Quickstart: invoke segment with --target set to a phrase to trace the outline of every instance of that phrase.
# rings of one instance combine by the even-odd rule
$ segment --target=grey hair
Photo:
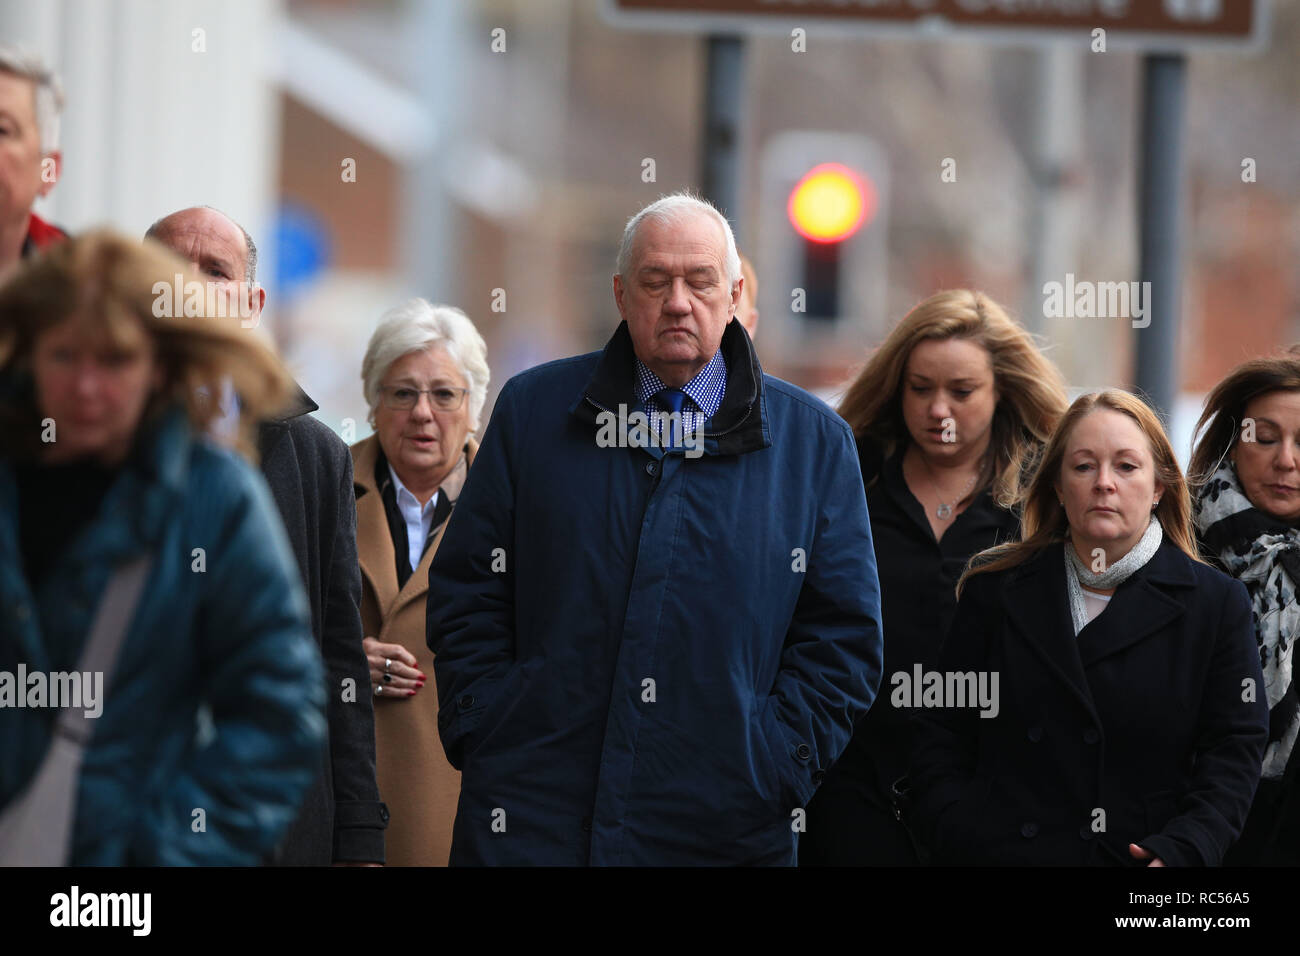
[[[245,272],[245,282],[252,287],[256,282],[256,273],[258,258],[258,250],[250,233],[239,223],[231,219],[240,230],[244,237],[247,250]]]
[[[241,231],[246,243],[246,253],[244,282],[253,287],[256,283],[256,271],[258,259],[258,251],[255,243],[251,235],[241,224],[219,209],[210,205],[200,207],[217,212],[231,222]],[[176,213],[171,213],[156,220],[145,232],[145,238],[159,239],[162,223]]]
[[[471,430],[477,432],[490,378],[486,344],[471,320],[459,308],[433,304],[422,298],[412,298],[385,312],[370,339],[362,362],[361,377],[372,423],[381,398],[380,387],[392,364],[407,354],[441,346],[456,364],[469,385],[469,414]]]
[[[715,206],[687,191],[683,191],[664,196],[643,208],[629,219],[624,230],[617,257],[616,272],[626,280],[630,268],[635,239],[642,224],[648,220],[660,224],[678,224],[693,215],[706,214],[720,225],[725,241],[724,263],[730,287],[734,289],[736,283],[742,276],[740,261],[733,232],[727,219]]]
[[[58,149],[60,126],[60,114],[65,101],[62,86],[58,76],[39,56],[14,47],[0,45],[0,73],[5,73],[28,80],[33,84],[35,97],[35,114],[42,153]]]

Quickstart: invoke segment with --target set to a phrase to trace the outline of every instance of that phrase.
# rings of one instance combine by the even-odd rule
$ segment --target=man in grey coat
[[[300,389],[296,401],[275,420],[263,423],[257,436],[262,470],[274,497],[299,564],[311,606],[313,630],[328,671],[328,754],[322,754],[322,773],[308,793],[296,821],[270,861],[281,865],[380,864],[384,861],[384,831],[389,816],[376,784],[373,710],[369,690],[369,667],[363,652],[360,612],[360,574],[356,548],[352,459],[346,445],[328,427],[308,414],[319,407]],[[218,284],[251,326],[256,324],[265,301],[265,290],[256,284],[256,244],[242,227],[215,209],[198,207],[179,211],[157,221],[146,234],[189,261],[204,280]]]

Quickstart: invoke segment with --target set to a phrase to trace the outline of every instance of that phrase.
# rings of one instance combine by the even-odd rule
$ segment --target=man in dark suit
[[[296,400],[278,419],[261,424],[258,439],[261,467],[283,519],[305,582],[311,607],[313,630],[327,667],[329,702],[328,757],[293,826],[270,862],[286,865],[379,864],[384,861],[384,833],[389,813],[380,799],[376,783],[374,729],[368,665],[363,652],[360,612],[360,574],[356,550],[352,460],[346,444],[326,426],[308,414],[318,407],[300,388]],[[146,233],[189,261],[205,280],[220,285],[250,327],[256,325],[265,302],[265,291],[256,284],[256,246],[243,228],[215,209],[200,207],[178,211],[156,222]]]

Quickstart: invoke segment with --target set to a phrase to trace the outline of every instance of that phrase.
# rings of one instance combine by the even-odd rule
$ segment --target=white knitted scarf
[[[1163,536],[1161,524],[1153,512],[1145,532],[1133,548],[1117,561],[1099,572],[1094,572],[1080,559],[1072,542],[1067,540],[1064,547],[1067,584],[1074,631],[1076,637],[1089,621],[1082,584],[1100,590],[1115,588],[1147,563],[1159,548]]]

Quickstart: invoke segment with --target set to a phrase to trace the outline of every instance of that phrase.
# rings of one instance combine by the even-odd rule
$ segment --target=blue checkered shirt
[[[726,365],[719,349],[702,369],[680,389],[687,395],[681,411],[682,428],[685,434],[694,434],[720,407],[725,392],[727,377]],[[663,423],[667,421],[668,409],[655,397],[656,393],[667,387],[640,359],[635,359],[635,394],[650,422],[652,431],[657,437],[662,435]]]

